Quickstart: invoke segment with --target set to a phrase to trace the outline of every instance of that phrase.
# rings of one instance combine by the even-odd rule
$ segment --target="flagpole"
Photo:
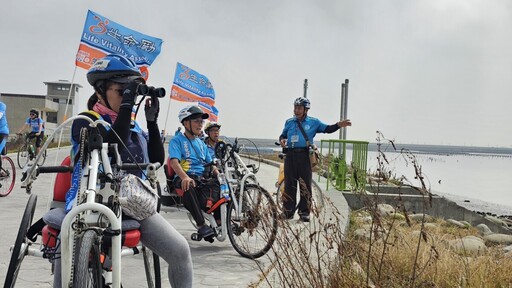
[[[164,126],[164,130],[167,134],[167,132],[166,128],[168,119],[170,112],[170,106],[172,99],[173,98],[169,98],[169,103],[168,105],[166,117]],[[165,135],[164,136],[165,138]]]

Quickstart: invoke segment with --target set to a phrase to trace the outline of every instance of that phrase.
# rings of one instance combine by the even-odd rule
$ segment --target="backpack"
[[[38,117],[38,125],[41,124],[41,120],[42,122],[41,118]],[[45,128],[45,124],[43,121],[42,127],[43,131]]]

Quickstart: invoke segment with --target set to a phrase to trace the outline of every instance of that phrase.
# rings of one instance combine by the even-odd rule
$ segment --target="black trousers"
[[[312,172],[308,152],[305,148],[304,150],[290,150],[286,153],[286,157],[284,163],[285,185],[285,195],[283,203],[283,207],[287,217],[292,216],[298,208],[299,215],[309,215],[310,213],[312,178]],[[307,188],[308,189],[301,189],[300,201],[297,207],[297,180],[302,179]]]
[[[208,211],[209,207],[206,205],[209,198],[213,203],[218,201],[220,197],[220,187],[217,181],[205,181],[198,178],[193,178],[197,186],[184,192],[183,197],[183,204],[186,209],[190,212],[195,221],[198,226],[201,226],[205,224],[205,220],[202,211]],[[174,182],[174,187],[181,189],[181,179],[177,176]],[[215,219],[220,219],[220,209],[216,209],[214,212]]]

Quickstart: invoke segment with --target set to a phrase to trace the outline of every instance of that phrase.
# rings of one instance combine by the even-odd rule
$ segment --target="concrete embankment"
[[[454,202],[436,194],[427,195],[423,195],[416,188],[405,186],[395,186],[385,185],[373,186],[367,185],[366,189],[366,193],[355,193],[348,191],[343,192],[348,204],[352,210],[360,209],[369,203],[382,203],[391,205],[398,208],[401,212],[403,206],[407,212],[412,214],[419,213],[423,213],[435,217],[447,219],[454,219],[460,221],[467,221],[473,226],[480,224],[486,224],[492,231],[501,233],[512,234],[512,231],[506,227],[495,222],[486,217],[460,206]]]

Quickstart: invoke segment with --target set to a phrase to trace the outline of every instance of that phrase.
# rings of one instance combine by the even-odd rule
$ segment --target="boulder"
[[[496,234],[491,234],[483,236],[483,239],[487,242],[494,244],[498,244],[511,245],[512,243],[512,235],[503,234],[495,233]]]
[[[493,233],[487,225],[482,223],[483,224],[478,224],[478,225],[474,227],[481,232],[479,233],[484,236],[487,235],[491,234]]]
[[[457,252],[457,253],[468,254],[476,254],[483,253],[487,248],[482,240],[477,237],[471,236],[467,236],[462,238],[451,240],[448,243],[450,248]]]

